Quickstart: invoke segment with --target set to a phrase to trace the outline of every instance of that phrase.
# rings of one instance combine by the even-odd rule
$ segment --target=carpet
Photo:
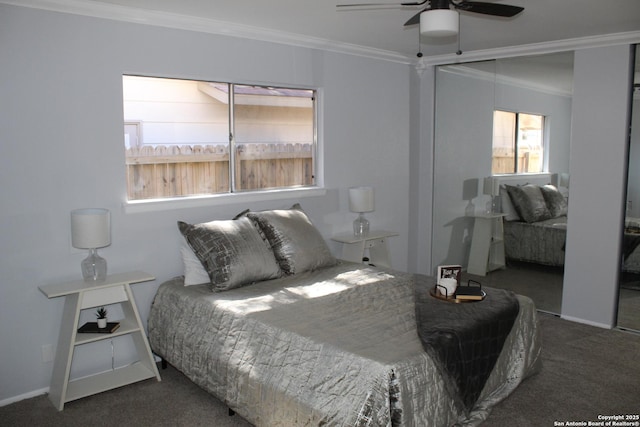
[[[524,381],[510,396],[496,406],[483,426],[493,427],[512,426],[524,427],[553,426],[555,422],[581,422],[598,421],[598,415],[640,414],[640,335],[614,330],[607,330],[564,320],[548,314],[539,314],[543,345],[543,364],[541,372]],[[237,415],[230,417],[224,404],[201,389],[173,368],[160,371],[163,381],[148,380],[68,403],[63,412],[58,412],[44,395],[0,407],[0,425],[13,427],[52,426],[72,427],[77,426],[176,426],[250,427],[250,424]]]

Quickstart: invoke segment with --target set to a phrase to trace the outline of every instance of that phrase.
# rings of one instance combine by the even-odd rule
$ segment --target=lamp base
[[[101,257],[97,254],[97,249],[89,249],[89,256],[82,261],[81,264],[82,274],[85,281],[102,281],[106,279],[107,273],[107,263],[105,259]]]
[[[369,231],[369,221],[365,218],[363,213],[360,213],[358,217],[354,220],[353,224],[354,236],[360,237],[368,235]]]

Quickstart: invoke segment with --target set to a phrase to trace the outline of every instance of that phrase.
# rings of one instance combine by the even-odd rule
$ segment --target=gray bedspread
[[[509,260],[526,262],[560,267],[564,266],[567,217],[563,216],[557,218],[531,223],[527,223],[519,221],[505,221],[504,228],[505,257]],[[640,274],[640,237],[637,236],[640,229],[640,218],[627,218],[625,222],[625,233],[623,239],[622,255],[623,271],[631,273]]]
[[[510,260],[521,261],[553,266],[564,266],[566,233],[566,221],[567,217],[564,216],[539,222],[529,223],[518,221],[508,221],[504,223],[504,231],[505,253],[506,258]]]
[[[432,359],[423,349],[417,334],[414,304],[414,275],[378,269],[359,264],[341,263],[334,267],[260,283],[221,293],[211,293],[205,285],[184,287],[181,277],[162,284],[153,303],[148,323],[150,343],[155,352],[256,426],[417,426],[476,425],[486,418],[491,407],[508,395],[521,381],[539,368],[540,346],[535,308],[530,299],[518,296],[520,312],[497,363],[469,417],[458,409]]]

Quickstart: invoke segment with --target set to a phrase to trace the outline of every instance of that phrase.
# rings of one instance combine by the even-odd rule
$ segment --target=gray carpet
[[[528,379],[509,397],[495,407],[484,426],[553,426],[555,421],[598,421],[597,415],[640,414],[640,335],[614,330],[606,330],[563,320],[547,314],[539,314],[543,340],[543,367],[540,373]],[[237,415],[229,417],[225,406],[188,380],[172,367],[161,371],[162,381],[149,380],[65,404],[65,410],[57,413],[46,396],[40,396],[0,408],[0,425],[7,426],[207,426],[226,427],[251,425]]]

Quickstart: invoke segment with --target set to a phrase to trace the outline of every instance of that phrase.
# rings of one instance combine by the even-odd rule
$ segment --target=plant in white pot
[[[96,313],[98,328],[106,328],[107,324],[107,311],[104,307],[100,307],[97,311]]]

